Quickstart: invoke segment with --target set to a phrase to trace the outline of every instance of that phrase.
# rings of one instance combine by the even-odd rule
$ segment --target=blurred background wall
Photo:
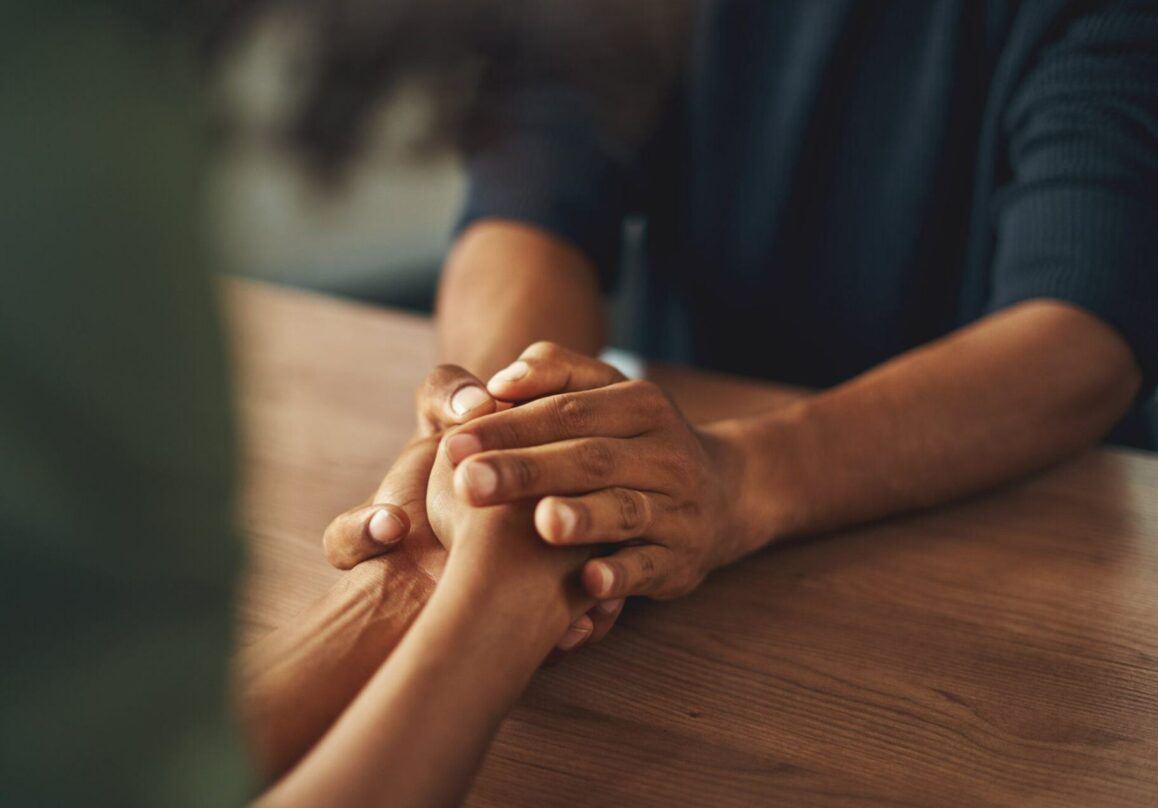
[[[209,191],[225,269],[231,273],[420,310],[430,307],[439,268],[465,187],[461,169],[453,157],[418,159],[406,146],[408,120],[417,125],[423,111],[418,103],[407,109],[405,99],[391,110],[391,129],[385,131],[339,176],[325,182],[306,168],[299,156],[278,141],[282,125],[295,106],[304,66],[297,63],[301,33],[289,17],[267,16],[225,64],[219,86],[219,103],[230,124]]]
[[[217,104],[229,124],[209,188],[215,231],[225,272],[421,312],[431,311],[439,273],[466,188],[462,166],[453,155],[422,156],[411,148],[415,133],[422,129],[424,108],[417,98],[395,100],[389,108],[389,128],[385,127],[387,109],[381,111],[377,135],[342,174],[327,181],[308,169],[299,151],[287,147],[283,141],[286,124],[297,108],[303,75],[311,68],[301,63],[304,33],[292,13],[264,15],[221,67]],[[609,303],[610,344],[631,350],[641,342],[627,314],[640,298],[642,224],[628,221],[619,284]]]

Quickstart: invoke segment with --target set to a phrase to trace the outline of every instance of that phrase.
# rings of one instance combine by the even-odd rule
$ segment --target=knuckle
[[[646,506],[642,494],[623,488],[615,488],[614,493],[618,510],[619,528],[625,534],[633,533],[643,529],[647,520],[646,515]]]
[[[655,560],[650,553],[641,553],[638,560],[637,571],[638,585],[642,587],[653,587],[659,584],[659,578],[658,569]]]
[[[585,504],[581,502],[573,502],[572,509],[576,518],[575,535],[584,537],[592,535],[592,517],[590,508]]]
[[[497,418],[472,425],[469,432],[477,437],[483,447],[489,450],[495,449],[512,448],[520,445],[518,431],[506,418]]]
[[[704,509],[700,501],[695,498],[684,503],[681,509],[681,513],[686,520],[691,523],[698,522],[702,517],[704,513]]]
[[[614,454],[606,442],[593,440],[579,444],[576,458],[578,466],[586,479],[598,483],[608,479],[614,470],[615,464]]]
[[[537,463],[525,457],[515,455],[507,460],[500,474],[501,479],[509,481],[517,491],[523,492],[533,490],[540,476],[539,467]]]
[[[537,341],[529,346],[523,355],[546,360],[551,360],[559,358],[562,354],[564,350],[561,346],[556,343],[549,341]]]
[[[669,417],[674,413],[674,409],[668,396],[658,385],[653,382],[645,380],[632,380],[625,383],[625,387],[640,406],[657,418],[662,419]]]
[[[563,395],[556,398],[554,406],[556,419],[561,428],[569,434],[584,434],[590,429],[593,419],[592,407],[583,399],[573,395]]]

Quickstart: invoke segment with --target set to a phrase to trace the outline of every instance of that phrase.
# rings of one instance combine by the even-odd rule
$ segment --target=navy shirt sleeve
[[[1158,3],[1120,2],[1076,19],[1054,43],[1045,48],[1011,99],[1004,118],[1012,180],[997,194],[995,209],[998,240],[992,271],[990,310],[1033,298],[1050,297],[1081,306],[1117,329],[1129,343],[1144,374],[1146,395],[1158,380],[1158,174]]]
[[[634,155],[628,147],[601,134],[589,104],[568,90],[557,88],[519,95],[510,105],[511,112],[504,131],[467,159],[468,192],[458,231],[479,220],[493,218],[516,220],[543,229],[568,241],[588,256],[597,268],[603,289],[613,286],[619,258],[623,219],[628,209]]]

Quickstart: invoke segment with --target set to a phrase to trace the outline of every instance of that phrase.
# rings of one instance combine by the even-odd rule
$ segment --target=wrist
[[[506,586],[523,583],[532,584],[544,590],[558,590],[560,582],[572,577],[590,555],[589,547],[552,547],[543,542],[533,525],[533,508],[521,505],[469,508],[453,525],[453,536],[448,557],[448,566],[452,564],[460,571],[496,586]]]
[[[578,570],[589,555],[585,549],[539,546],[526,553],[500,546],[485,547],[480,543],[463,543],[449,553],[444,579],[452,575],[466,588],[477,591],[485,591],[487,598],[528,602],[554,606],[560,604],[566,611]],[[542,542],[537,536],[529,536],[527,542]]]
[[[807,498],[800,484],[803,458],[799,446],[803,423],[807,417],[807,399],[767,414],[719,421],[707,425],[701,429],[715,445],[713,452],[726,490],[730,494],[729,507],[730,528],[736,536],[737,556],[753,552],[766,545],[797,534],[807,521]]]
[[[366,601],[389,609],[392,613],[415,615],[429,600],[435,588],[435,580],[428,571],[401,552],[372,558],[360,563],[344,574],[339,585],[347,597]]]
[[[489,626],[488,630],[502,635],[509,647],[525,649],[539,659],[551,649],[576,616],[591,605],[582,600],[574,576],[536,566],[505,562],[490,555],[464,548],[457,548],[449,556],[439,591],[442,602],[450,608],[471,613],[473,619]]]

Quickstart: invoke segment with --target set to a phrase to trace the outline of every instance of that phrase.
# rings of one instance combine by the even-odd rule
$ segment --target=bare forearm
[[[448,259],[439,291],[437,313],[440,361],[462,366],[484,379],[514,360],[532,342],[550,340],[587,354],[596,354],[604,345],[605,321],[595,268],[579,251],[553,236],[528,226],[491,219],[474,225],[460,237]]]
[[[401,557],[369,559],[350,572],[325,597],[296,618],[245,652],[241,661],[239,688],[241,708],[264,777],[275,780],[300,760],[324,734],[397,645],[433,591],[433,581],[418,568]]]
[[[757,544],[776,536],[816,532],[946,501],[1048,465],[1096,441],[1124,414],[1137,392],[1140,376],[1127,345],[1113,330],[1090,315],[1060,302],[1033,301],[995,315],[937,342],[904,355],[852,381],[767,417],[719,425],[752,449],[744,454],[744,504],[740,509]]]
[[[502,563],[491,564],[492,575],[480,575],[478,560],[452,557],[437,592],[393,655],[380,669],[320,745],[263,800],[262,805],[354,805],[433,806],[455,804],[461,799],[494,732],[572,616],[560,591],[558,575],[504,575]]]

